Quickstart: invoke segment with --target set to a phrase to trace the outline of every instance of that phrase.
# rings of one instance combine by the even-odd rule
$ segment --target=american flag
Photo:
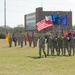
[[[53,23],[50,19],[49,21],[47,17],[47,20],[45,19],[42,20],[36,24],[37,26],[37,30],[40,31],[48,27],[54,26],[53,25]]]

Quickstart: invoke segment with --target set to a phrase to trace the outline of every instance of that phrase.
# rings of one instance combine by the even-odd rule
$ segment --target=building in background
[[[52,31],[54,30],[55,31],[59,29],[62,30],[68,30],[72,29],[72,11],[43,11],[43,8],[41,7],[37,8],[36,8],[35,12],[24,15],[24,21],[25,31],[31,31],[29,32],[33,31],[37,31],[36,23],[46,18],[44,17],[47,16],[48,16],[56,14],[61,15],[67,15],[67,25],[66,26],[62,25],[54,25],[53,27],[49,27],[44,29],[43,32]]]

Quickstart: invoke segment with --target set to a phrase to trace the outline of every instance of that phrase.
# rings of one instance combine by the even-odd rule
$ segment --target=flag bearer
[[[12,47],[12,43],[13,39],[11,34],[10,33],[9,43],[9,47]]]
[[[46,58],[45,46],[45,39],[42,33],[41,36],[39,40],[39,57],[41,57],[41,54],[42,50]]]

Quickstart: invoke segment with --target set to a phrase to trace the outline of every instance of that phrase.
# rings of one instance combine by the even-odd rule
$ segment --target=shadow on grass
[[[25,57],[36,59],[47,58],[56,58],[57,56],[56,55],[52,56],[50,55],[46,57],[43,55],[41,57],[37,56],[27,56]]]
[[[55,55],[51,56],[53,55],[50,55],[46,57],[43,55],[42,57],[34,56],[25,56],[29,58],[36,59],[47,58],[52,58],[63,57],[73,57],[73,55],[69,56],[69,55],[62,56],[64,55],[58,55],[60,56]]]
[[[25,56],[29,58],[38,59],[42,58],[44,57],[32,56]]]

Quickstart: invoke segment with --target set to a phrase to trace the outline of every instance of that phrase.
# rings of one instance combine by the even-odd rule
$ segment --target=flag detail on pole
[[[40,31],[48,27],[54,26],[53,25],[53,24],[51,16],[46,16],[45,19],[44,19],[40,21],[36,24],[37,26],[37,30]]]
[[[5,39],[9,44],[10,39],[9,41],[10,37],[10,33],[9,31]]]

